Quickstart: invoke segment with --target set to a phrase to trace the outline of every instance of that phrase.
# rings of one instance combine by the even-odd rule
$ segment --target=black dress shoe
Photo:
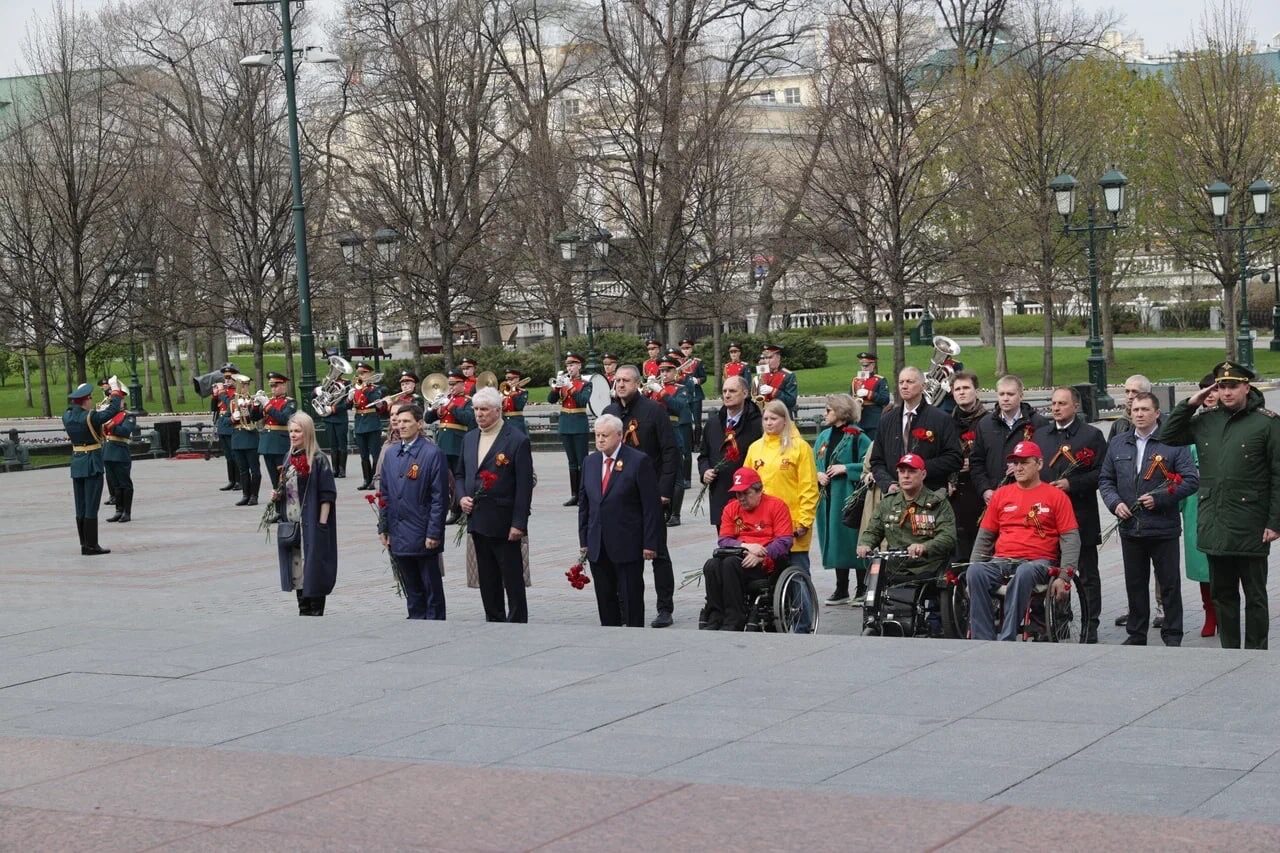
[[[656,618],[651,623],[651,628],[663,628],[672,626],[673,622],[672,614],[664,611],[659,611]]]
[[[566,507],[578,505],[578,497],[575,495],[574,497],[564,502],[562,505]]]
[[[1159,629],[1163,627],[1164,623],[1164,619],[1163,614],[1155,616],[1152,622],[1152,628]]]
[[[357,490],[365,491],[372,490],[372,486],[370,482],[366,482],[361,485],[357,487]]]
[[[240,488],[239,483],[230,483],[218,489],[221,491],[231,491]]]
[[[681,520],[680,516],[676,515],[672,515],[666,522],[666,527],[676,527],[681,526]]]
[[[244,506],[250,504],[250,498],[247,496],[245,496],[235,503],[236,506]]]
[[[1127,637],[1122,643],[1122,645],[1129,646],[1144,646],[1148,644],[1144,640],[1131,637]]]
[[[1122,614],[1115,619],[1115,626],[1119,627],[1123,627],[1127,624],[1128,614]]]
[[[255,506],[259,503],[257,497],[252,497],[248,499],[247,505],[251,506]]]

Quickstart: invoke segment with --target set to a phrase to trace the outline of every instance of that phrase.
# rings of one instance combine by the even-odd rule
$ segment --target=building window
[[[757,93],[756,97],[760,102],[767,103],[776,103],[776,94],[774,90],[762,91],[764,92]]]
[[[798,87],[791,87],[784,90],[784,100],[786,104],[797,105],[801,103],[800,90]]]
[[[577,99],[567,99],[563,101],[564,107],[564,113],[566,117],[574,117],[579,114],[580,106],[580,101]]]

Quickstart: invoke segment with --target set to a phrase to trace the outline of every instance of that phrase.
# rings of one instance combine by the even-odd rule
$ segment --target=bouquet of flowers
[[[735,432],[731,429],[726,429],[725,435],[721,443],[721,458],[712,469],[718,478],[726,472],[738,468],[741,462],[742,455],[737,443]],[[704,481],[691,507],[692,514],[700,514],[707,493],[711,484]]]
[[[1058,458],[1065,458],[1069,463],[1059,476],[1064,479],[1070,474],[1078,470],[1091,467],[1096,460],[1096,454],[1092,449],[1085,447],[1073,452],[1068,445],[1062,445],[1057,453],[1050,462],[1051,466]]]
[[[381,528],[383,513],[387,505],[387,500],[379,492],[367,493],[365,498],[373,513],[378,527]],[[395,581],[395,590],[398,597],[404,598],[403,585],[393,556],[389,554],[389,567]]]
[[[478,499],[496,484],[499,476],[495,471],[482,470],[477,473],[478,486],[473,496],[473,500]],[[469,520],[469,514],[462,514],[454,525],[456,529],[453,544],[459,547],[463,542],[467,532]]]
[[[584,564],[580,561],[571,566],[565,575],[571,585],[576,589],[580,590],[590,583],[591,579],[584,569]]]
[[[1157,470],[1165,476],[1163,482],[1138,496],[1131,508],[1131,513],[1130,519],[1122,519],[1116,518],[1101,534],[1102,544],[1106,544],[1118,531],[1120,527],[1125,521],[1133,520],[1135,532],[1141,529],[1141,518],[1139,514],[1145,508],[1142,503],[1142,499],[1149,496],[1153,497],[1163,490],[1172,497],[1183,482],[1183,476],[1175,472],[1171,472],[1163,465],[1163,458],[1159,455],[1155,455],[1143,478],[1149,481]]]

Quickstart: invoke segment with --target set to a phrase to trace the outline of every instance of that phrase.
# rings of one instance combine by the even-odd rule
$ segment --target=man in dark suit
[[[870,459],[873,477],[883,493],[887,494],[897,490],[896,463],[904,454],[913,453],[924,459],[926,466],[925,487],[934,490],[945,489],[952,474],[959,472],[963,463],[963,454],[954,421],[949,415],[924,401],[924,374],[916,367],[906,367],[900,373],[898,379],[899,404],[884,411],[873,446]]]
[[[681,459],[679,447],[668,414],[661,405],[640,394],[640,370],[630,364],[619,367],[615,375],[614,388],[616,399],[603,412],[618,418],[622,424],[624,445],[640,451],[649,459],[653,469],[662,506],[669,507],[674,493]],[[657,629],[672,625],[673,601],[675,587],[674,572],[668,549],[665,524],[661,527],[653,565],[654,584],[657,597],[657,616],[651,625]]]
[[[1107,450],[1107,443],[1101,431],[1077,417],[1081,403],[1078,391],[1070,387],[1058,387],[1052,394],[1050,407],[1051,421],[1035,430],[1034,439],[1041,449],[1045,462],[1041,474],[1042,480],[1061,489],[1068,495],[1078,524],[1081,543],[1079,557],[1077,590],[1082,610],[1080,643],[1096,643],[1102,601],[1098,560],[1101,529],[1097,495],[1100,473]]]
[[[601,624],[607,626],[644,627],[644,596],[643,561],[655,558],[663,526],[657,479],[652,466],[642,452],[623,443],[623,423],[615,416],[604,414],[596,420],[594,428],[597,453],[590,454],[585,463],[579,497],[579,541],[583,556],[590,560]]]
[[[462,478],[458,484],[461,510],[469,516],[468,527],[474,546],[480,591],[487,622],[528,622],[528,616],[521,552],[521,540],[527,532],[532,492],[533,470],[530,442],[527,434],[502,419],[503,396],[494,388],[481,388],[470,400],[478,428],[464,435],[462,450]]]
[[[721,393],[722,407],[708,418],[703,431],[698,461],[700,479],[707,488],[708,512],[712,526],[718,530],[724,508],[732,497],[729,492],[733,473],[740,465],[752,443],[762,437],[763,431],[760,410],[749,397],[749,387],[744,377],[734,375],[723,379]],[[736,459],[730,448],[736,448]]]
[[[382,542],[392,554],[404,592],[409,619],[445,620],[446,605],[440,565],[446,514],[450,501],[449,471],[445,456],[438,447],[421,436],[423,411],[417,405],[406,405],[392,415],[392,428],[398,432],[398,440],[385,448],[381,465],[379,490],[387,502],[381,513],[379,529]]]

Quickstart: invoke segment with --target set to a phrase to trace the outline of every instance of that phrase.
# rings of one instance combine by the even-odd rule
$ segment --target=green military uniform
[[[663,390],[652,398],[666,408],[680,454],[681,461],[670,505],[670,511],[667,526],[680,526],[684,492],[690,487],[693,441],[692,393],[690,386],[694,384],[676,372],[677,381],[663,383]],[[679,367],[681,362],[678,356],[670,354],[660,362],[660,368]]]
[[[910,499],[900,490],[882,497],[872,518],[861,538],[862,544],[874,547],[883,540],[886,549],[901,550],[913,544],[925,544],[928,546],[925,558],[900,562],[897,569],[917,575],[938,574],[949,562],[956,543],[956,522],[953,510],[944,491],[923,488],[914,499]]]
[[[103,427],[104,446],[102,450],[108,485],[113,488],[117,497],[115,515],[108,522],[130,522],[134,489],[131,473],[132,459],[130,448],[131,437],[137,432],[136,422],[133,416],[120,410]]]
[[[105,410],[85,410],[79,401],[92,397],[92,387],[85,382],[68,396],[72,403],[63,415],[64,428],[71,441],[73,451],[70,466],[70,473],[73,483],[76,522],[79,534],[82,556],[110,553],[98,544],[98,514],[103,486],[105,469],[102,446],[103,442],[103,427],[122,409],[121,396],[113,393]]]
[[[262,406],[255,404],[251,410],[250,418],[255,421],[259,421],[258,444],[258,452],[266,465],[268,475],[273,489],[278,487],[281,466],[290,448],[288,429],[289,419],[297,412],[297,406],[292,397],[272,395]],[[268,379],[273,383],[287,382],[289,378],[279,373],[271,372]]]
[[[1194,444],[1199,457],[1200,475],[1196,545],[1208,557],[1211,593],[1218,621],[1220,642],[1223,648],[1240,648],[1240,616],[1239,589],[1243,587],[1245,598],[1245,648],[1265,649],[1268,645],[1267,563],[1270,545],[1262,540],[1264,528],[1280,532],[1280,416],[1263,407],[1263,393],[1251,388],[1242,409],[1233,411],[1222,406],[1196,415],[1188,400],[1179,403],[1167,417],[1158,439],[1172,445]],[[1218,382],[1252,381],[1254,373],[1232,362],[1222,362],[1213,371]]]
[[[592,385],[580,377],[563,387],[556,387],[553,383],[549,390],[547,402],[560,404],[557,428],[568,463],[571,496],[564,506],[577,506],[582,466],[587,455],[589,427],[587,411],[592,389]],[[566,364],[572,361],[582,364],[582,357],[574,353],[567,353],[565,357]]]

